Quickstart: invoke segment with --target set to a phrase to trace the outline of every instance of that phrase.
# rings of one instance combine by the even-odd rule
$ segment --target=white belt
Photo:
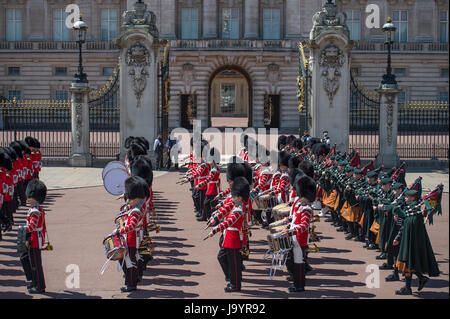
[[[240,231],[240,230],[234,227],[229,227],[227,228],[226,229],[226,230],[239,231]]]

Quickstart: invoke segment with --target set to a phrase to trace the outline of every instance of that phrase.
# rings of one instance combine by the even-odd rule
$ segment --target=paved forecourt
[[[42,251],[47,290],[45,295],[28,295],[25,286],[25,278],[16,249],[17,225],[12,232],[4,234],[4,239],[0,244],[0,298],[202,298],[237,299],[252,298],[449,298],[448,193],[443,195],[444,214],[435,218],[435,225],[427,227],[441,272],[440,277],[432,278],[421,292],[417,293],[417,280],[413,281],[413,296],[399,297],[393,293],[402,286],[403,282],[386,283],[384,279],[390,272],[380,270],[380,288],[366,288],[366,278],[371,274],[365,271],[369,264],[381,265],[382,261],[375,260],[377,252],[364,250],[361,243],[345,240],[343,234],[336,232],[334,227],[323,221],[317,224],[317,230],[322,239],[318,244],[321,252],[310,254],[310,262],[314,270],[307,275],[306,292],[290,295],[287,291],[289,284],[285,279],[287,275],[285,270],[277,270],[274,279],[269,278],[270,260],[262,258],[268,247],[266,241],[267,231],[259,228],[252,229],[250,260],[245,262],[247,270],[243,272],[242,292],[226,294],[223,289],[225,285],[224,277],[217,260],[219,234],[203,242],[208,230],[204,230],[205,224],[195,220],[192,201],[188,185],[176,185],[181,173],[171,172],[154,178],[155,202],[162,231],[153,237],[155,245],[154,260],[150,262],[138,291],[124,294],[118,291],[123,285],[122,271],[117,272],[117,262],[112,262],[102,276],[99,271],[106,260],[102,243],[105,236],[111,233],[114,227],[114,218],[122,204],[101,187],[49,190],[46,206],[46,220],[51,243],[55,251]],[[22,208],[16,215],[16,225],[25,223],[26,210]],[[76,278],[76,270],[79,270],[79,287]]]

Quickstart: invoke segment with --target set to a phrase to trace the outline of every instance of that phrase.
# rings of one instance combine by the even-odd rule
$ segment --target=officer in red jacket
[[[120,288],[122,292],[130,292],[137,289],[137,285],[138,277],[136,256],[139,245],[139,239],[138,235],[141,227],[143,211],[142,211],[146,198],[150,196],[148,185],[144,179],[136,176],[131,176],[125,180],[125,198],[129,201],[127,209],[127,215],[124,227],[120,229],[116,229],[113,233],[113,235],[119,235],[125,238],[128,248],[128,252],[124,259],[119,261],[122,265],[125,276],[125,287]]]
[[[312,178],[303,174],[299,174],[295,179],[294,186],[298,200],[296,200],[292,208],[290,217],[291,221],[290,226],[282,231],[283,238],[291,237],[293,242],[293,248],[289,254],[286,264],[287,268],[292,272],[293,278],[293,285],[289,287],[289,292],[304,292],[306,268],[305,263],[306,250],[308,246],[309,228],[313,215],[313,211],[310,204],[315,200],[316,190],[316,183]]]
[[[45,212],[41,205],[45,200],[47,192],[47,188],[43,182],[33,178],[28,184],[26,189],[27,203],[31,206],[27,214],[26,223],[27,240],[30,244],[28,252],[25,252],[20,258],[27,280],[32,282],[27,286],[28,290],[30,294],[44,293],[46,287],[42,264],[41,253],[45,240],[46,229],[45,218]]]
[[[219,194],[220,186],[220,169],[217,165],[217,163],[220,163],[220,153],[217,148],[212,148],[209,152],[206,162],[207,167],[206,170],[210,172],[207,177],[200,180],[197,186],[198,189],[202,189],[206,187],[204,206],[202,216],[197,218],[198,221],[205,221],[209,219],[213,211],[217,204],[217,200],[214,198]]]
[[[235,206],[230,214],[228,214],[222,223],[214,227],[207,237],[212,237],[218,232],[223,232],[224,236],[223,247],[226,253],[227,260],[228,276],[231,280],[225,289],[225,292],[236,292],[241,290],[242,272],[242,264],[240,250],[242,246],[242,241],[240,233],[240,230],[245,219],[245,215],[243,205],[249,198],[250,194],[250,185],[245,177],[238,177],[233,182],[231,188],[231,193]]]

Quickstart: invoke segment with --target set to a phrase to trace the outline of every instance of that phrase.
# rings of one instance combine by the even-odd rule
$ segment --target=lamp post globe
[[[386,74],[383,75],[383,79],[381,83],[381,88],[386,88],[397,89],[397,83],[396,79],[395,74],[392,73],[391,58],[391,49],[394,42],[394,36],[397,29],[393,23],[390,17],[389,17],[384,25],[383,24],[382,31],[386,34],[386,39],[385,43],[388,49],[387,68]]]
[[[77,40],[79,47],[79,60],[78,73],[75,74],[73,82],[78,83],[88,83],[87,76],[83,71],[82,58],[82,44],[86,42],[86,38],[88,27],[88,25],[83,21],[82,16],[80,13],[79,21],[76,21],[73,26],[73,30],[78,33],[78,42]]]

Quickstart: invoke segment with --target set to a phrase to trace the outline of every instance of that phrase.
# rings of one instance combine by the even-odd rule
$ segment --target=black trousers
[[[293,251],[292,249],[289,251],[286,262],[286,267],[288,271],[292,276],[294,280],[294,286],[297,288],[304,288],[305,284],[306,267],[307,261],[307,251],[306,253],[307,246],[303,246],[305,247],[301,247],[302,251],[303,261],[305,261],[301,264],[299,264],[294,262]]]
[[[13,215],[15,211],[15,202],[13,201],[6,201],[8,202],[4,202],[0,211],[0,221],[6,225],[10,225],[8,224],[13,223]]]
[[[226,248],[224,248],[226,255],[229,271],[230,285],[231,283],[232,288],[239,289],[241,289],[242,275],[242,263],[240,251],[240,248],[236,249]]]
[[[206,195],[205,198],[203,214],[203,219],[208,220],[211,216],[212,212],[214,212],[215,208],[215,207],[218,203],[218,201],[213,199],[218,195]]]
[[[123,263],[122,268],[125,275],[125,286],[135,288],[137,285],[138,273],[136,257],[136,251],[137,251],[136,247],[128,247],[128,254],[131,261],[134,265],[133,267],[129,268],[127,268],[126,263],[124,260]],[[122,259],[120,262],[122,263]]]
[[[229,268],[226,251],[225,252],[225,248],[223,248],[223,244],[224,238],[223,234],[222,234],[219,240],[219,251],[217,257],[217,258],[222,269],[225,277],[228,281],[230,279],[229,274]]]
[[[32,248],[27,252],[22,254],[20,258],[21,263],[25,273],[27,281],[32,281],[32,286],[39,290],[43,290],[46,288],[45,281],[42,264],[41,251],[39,248]]]
[[[197,211],[204,220],[205,215],[204,214],[204,209],[205,199],[206,189],[202,190],[196,190],[194,201],[196,202],[196,205]]]

